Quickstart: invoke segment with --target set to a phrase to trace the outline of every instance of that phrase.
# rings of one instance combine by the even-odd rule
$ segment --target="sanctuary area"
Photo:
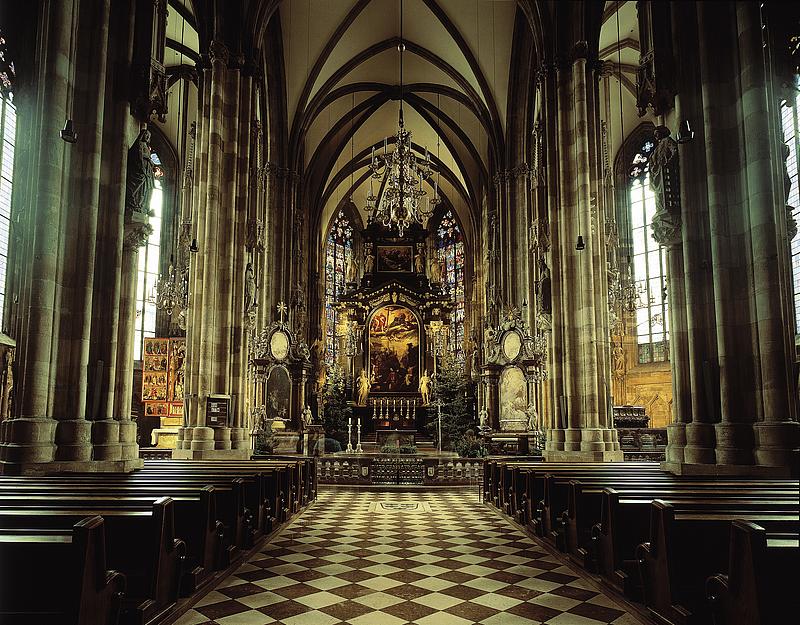
[[[783,625],[800,613],[800,432],[798,387],[800,382],[800,4],[772,1],[398,0],[0,0],[0,625]]]

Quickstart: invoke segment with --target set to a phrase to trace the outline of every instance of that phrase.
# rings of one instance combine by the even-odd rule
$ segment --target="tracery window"
[[[457,359],[463,362],[464,358],[465,283],[465,257],[463,236],[452,210],[448,210],[442,219],[436,231],[435,251],[442,267],[442,285],[445,292],[452,298],[453,308],[451,319],[449,339],[449,348]]]
[[[789,153],[786,163],[786,170],[791,184],[789,193],[788,204],[794,208],[792,213],[796,222],[800,224],[800,191],[798,187],[798,166],[797,155],[800,148],[800,115],[798,111],[800,104],[800,94],[797,94],[794,107],[785,106],[782,111],[782,119],[784,139],[789,149]],[[800,235],[796,235],[790,243],[794,306],[795,312],[795,333],[800,333]]]
[[[638,350],[638,362],[643,363],[664,361],[668,359],[668,320],[666,294],[666,252],[651,236],[651,222],[656,210],[655,196],[650,187],[649,170],[649,160],[655,147],[655,141],[648,137],[642,143],[632,159],[629,170],[629,200],[632,241],[632,252],[633,276],[640,295],[636,308],[636,335]]]
[[[6,278],[7,273],[10,226],[16,127],[16,110],[13,100],[14,65],[8,55],[4,34],[0,30],[0,320],[4,317]]]
[[[339,315],[335,307],[338,297],[345,291],[346,273],[346,267],[353,254],[353,230],[350,222],[340,209],[332,224],[326,241],[325,252],[325,360],[328,365],[333,365],[336,360],[337,345],[336,338],[336,329],[339,319]]]
[[[151,215],[149,220],[152,230],[144,247],[139,249],[134,346],[134,360],[142,360],[143,338],[156,337],[156,315],[157,307],[153,296],[160,269],[160,245],[164,206],[164,191],[161,180],[163,175],[158,157],[154,151],[151,156],[156,176],[150,202]]]

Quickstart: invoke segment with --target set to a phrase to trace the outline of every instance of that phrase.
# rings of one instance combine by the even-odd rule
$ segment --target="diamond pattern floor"
[[[543,623],[550,625],[642,625],[640,621],[537,545],[532,539],[478,501],[476,489],[428,492],[378,493],[353,490],[322,490],[315,505],[290,523],[265,547],[176,621],[176,625],[260,625],[276,623],[288,625],[415,625],[529,625]]]

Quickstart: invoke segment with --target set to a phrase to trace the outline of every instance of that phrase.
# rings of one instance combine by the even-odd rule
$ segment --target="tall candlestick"
[[[361,419],[359,416],[357,423],[357,444],[355,450],[356,453],[363,453],[361,442]]]

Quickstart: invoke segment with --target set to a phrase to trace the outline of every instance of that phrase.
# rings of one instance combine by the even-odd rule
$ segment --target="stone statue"
[[[794,207],[788,203],[791,190],[791,178],[789,174],[787,161],[790,155],[790,149],[788,145],[784,143],[781,147],[782,151],[784,183],[784,200],[787,219],[787,232],[789,241],[792,241],[798,232],[798,227],[797,222],[794,217]]]
[[[534,431],[538,430],[538,413],[534,404],[530,403],[527,408],[528,420],[527,427],[528,431]]]
[[[420,246],[416,255],[414,259],[416,273],[423,274],[425,269],[425,257],[424,252],[422,246]]]
[[[613,349],[613,373],[615,378],[622,379],[625,374],[625,365],[624,350],[621,343],[615,343]]]
[[[419,390],[421,394],[422,398],[422,405],[428,405],[430,401],[430,388],[431,380],[426,369],[423,374],[420,378],[419,385]]]
[[[141,131],[133,145],[128,152],[127,164],[125,208],[127,212],[136,212],[150,215],[150,200],[155,184],[154,168],[151,158],[151,149],[149,144],[151,137],[150,131],[145,128]]]
[[[655,196],[656,210],[651,223],[653,239],[660,244],[667,246],[674,245],[681,242],[681,223],[680,185],[678,165],[678,150],[677,143],[670,136],[670,131],[664,126],[659,126],[655,129],[654,134],[657,144],[650,159],[649,168],[650,187]]]
[[[479,429],[483,431],[487,429],[488,411],[484,408],[478,412],[479,420]]]
[[[441,283],[441,266],[437,258],[431,258],[429,266],[429,277],[432,283]]]
[[[357,265],[354,259],[352,253],[347,257],[345,269],[346,283],[352,283],[356,282],[357,278]]]
[[[364,269],[365,273],[372,273],[374,269],[374,264],[375,258],[371,251],[372,250],[368,250],[365,258]]]
[[[544,255],[539,256],[539,278],[537,291],[538,299],[539,311],[548,314],[552,314],[551,281],[551,274]]]
[[[255,276],[252,263],[248,262],[245,271],[245,297],[244,306],[245,316],[255,311],[258,305],[257,302]]]
[[[301,414],[301,419],[303,427],[305,428],[312,424],[313,420],[313,416],[310,407],[306,405],[303,410]]]
[[[7,348],[4,354],[4,367],[2,405],[2,413],[0,413],[0,420],[4,420],[13,418],[14,381],[13,368],[15,350],[11,348]]]
[[[366,406],[371,384],[369,376],[363,367],[362,369],[357,382],[358,402],[358,406]]]

